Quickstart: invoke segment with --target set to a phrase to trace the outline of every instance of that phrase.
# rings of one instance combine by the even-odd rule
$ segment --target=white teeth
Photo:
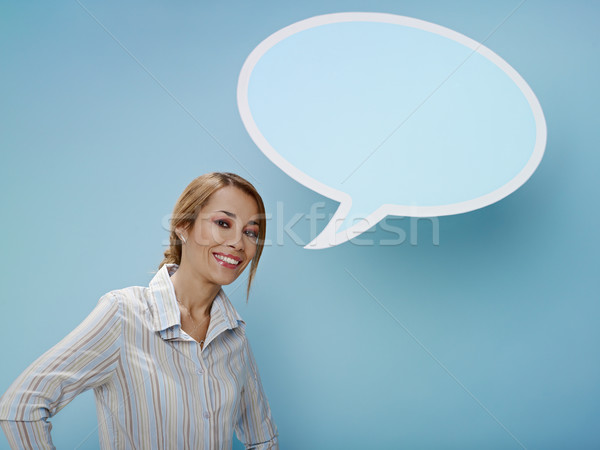
[[[231,258],[216,254],[215,255],[216,257],[221,260],[227,262],[231,264],[235,264],[235,265],[239,264],[239,261],[237,261]]]

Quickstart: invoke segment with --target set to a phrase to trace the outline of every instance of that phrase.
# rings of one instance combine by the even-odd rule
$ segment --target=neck
[[[194,317],[204,317],[209,316],[213,301],[222,286],[208,282],[182,261],[177,270],[171,277],[177,299],[182,304],[187,308]]]

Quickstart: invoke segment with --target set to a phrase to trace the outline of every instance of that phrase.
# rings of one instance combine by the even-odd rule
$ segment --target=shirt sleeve
[[[101,297],[94,309],[78,326],[63,339],[31,364],[12,384],[0,399],[0,424],[12,449],[55,449],[51,437],[52,424],[47,420],[56,414],[79,394],[87,390],[104,384],[112,375],[117,367],[120,351],[120,339],[122,323],[119,302],[113,294],[108,293]]]
[[[240,415],[236,424],[235,429],[238,439],[243,442],[247,450],[279,450],[278,435],[278,430],[273,420],[267,398],[264,392],[256,362],[248,340],[245,340],[246,350],[247,379],[241,395]]]

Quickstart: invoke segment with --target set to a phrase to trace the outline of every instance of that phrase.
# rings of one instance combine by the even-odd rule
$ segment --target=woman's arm
[[[116,367],[120,351],[120,339],[122,323],[119,302],[112,293],[107,293],[99,300],[97,305],[87,318],[62,340],[32,363],[13,383],[0,399],[0,424],[6,435],[12,449],[54,449],[50,432],[52,425],[47,419],[53,416],[83,391],[102,385],[111,377]]]
[[[238,439],[245,444],[246,449],[261,450],[277,450],[279,449],[277,428],[273,420],[267,398],[264,392],[256,362],[248,340],[245,338],[246,350],[246,355],[247,371],[248,375],[246,384],[242,392],[240,411],[240,415],[237,423],[235,429]]]

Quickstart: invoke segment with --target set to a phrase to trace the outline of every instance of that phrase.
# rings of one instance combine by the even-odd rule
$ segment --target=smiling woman
[[[265,230],[265,211],[261,197],[249,182],[233,173],[210,173],[198,177],[189,184],[176,202],[171,221],[170,244],[156,274],[147,287],[134,286],[109,292],[100,299],[96,307],[78,327],[37,360],[16,379],[0,400],[0,422],[12,448],[54,448],[50,432],[52,426],[49,420],[81,392],[93,388],[98,414],[100,447],[104,449],[158,449],[169,448],[220,449],[231,448],[234,431],[247,448],[262,450],[279,448],[277,431],[245,330],[245,323],[221,288],[235,281],[250,263],[247,296],[263,249]]]
[[[262,251],[266,232],[265,208],[261,197],[251,183],[236,174],[228,173],[209,173],[201,176],[192,181],[181,194],[175,205],[171,220],[170,244],[159,267],[167,263],[180,264],[185,249],[193,256],[200,247],[207,248],[213,246],[220,247],[222,252],[224,248],[223,243],[229,241],[243,231],[245,237],[239,244],[245,246],[244,250],[251,253],[235,273],[227,273],[228,276],[239,276],[249,262],[252,261],[248,280],[247,293],[248,297]],[[186,232],[192,233],[196,246],[185,246]],[[205,227],[205,221],[212,222],[211,226]],[[225,280],[222,284],[232,283]]]

